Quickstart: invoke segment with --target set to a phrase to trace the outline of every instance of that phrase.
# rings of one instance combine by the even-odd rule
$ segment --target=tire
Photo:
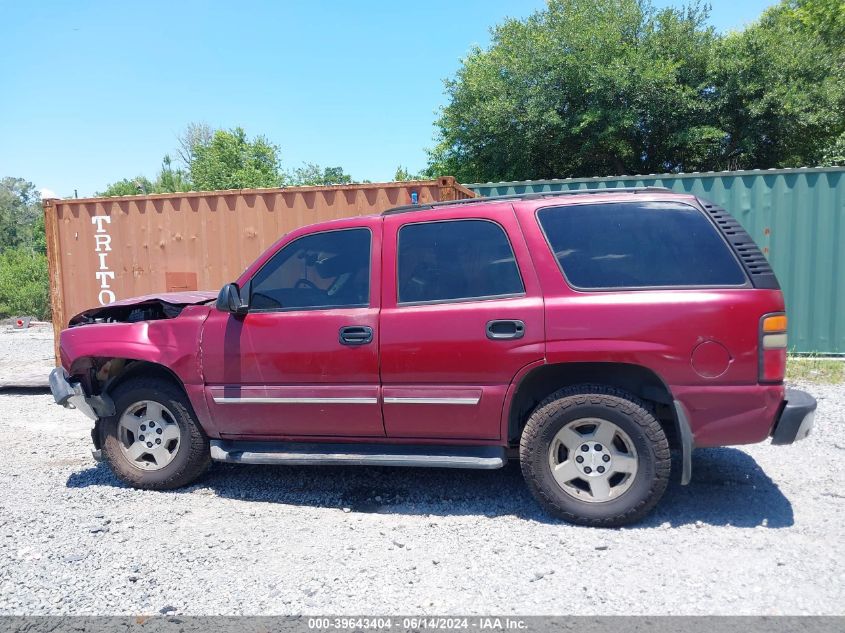
[[[522,433],[520,445],[520,463],[526,483],[541,506],[551,514],[574,524],[596,527],[617,527],[638,521],[651,511],[666,491],[671,468],[669,445],[661,425],[640,400],[622,390],[600,385],[577,385],[557,391],[540,403],[530,417]]]
[[[101,420],[100,429],[103,457],[115,475],[122,481],[135,488],[157,490],[176,489],[190,484],[206,471],[211,461],[209,440],[197,422],[190,404],[182,390],[170,382],[161,379],[136,377],[118,385],[111,394],[115,407],[115,415]],[[149,452],[137,455],[141,450]]]

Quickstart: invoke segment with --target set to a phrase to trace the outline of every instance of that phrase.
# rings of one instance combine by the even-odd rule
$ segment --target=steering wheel
[[[295,283],[294,288],[308,288],[316,290],[320,289],[311,281],[305,278],[301,278]]]

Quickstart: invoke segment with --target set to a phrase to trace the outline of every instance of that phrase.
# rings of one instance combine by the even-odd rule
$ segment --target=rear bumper
[[[673,396],[684,406],[696,447],[713,447],[762,443],[771,436],[773,427],[784,407],[785,390],[783,385],[751,385],[720,385],[670,386]]]
[[[817,402],[809,393],[795,389],[786,389],[785,404],[779,417],[776,421],[772,431],[772,445],[787,445],[807,437],[813,428]]]

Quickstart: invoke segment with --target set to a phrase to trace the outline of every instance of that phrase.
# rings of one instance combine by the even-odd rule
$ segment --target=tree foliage
[[[250,140],[242,128],[237,127],[231,130],[216,130],[208,143],[200,142],[195,145],[189,171],[191,185],[194,190],[210,190],[276,187],[280,185],[282,180],[280,168],[280,149],[260,135]]]
[[[19,247],[0,252],[0,316],[34,316],[39,319],[48,319],[50,313],[47,259],[45,255],[24,247]]]
[[[183,168],[189,171],[196,155],[196,148],[202,146],[208,146],[211,142],[215,131],[209,124],[202,122],[193,122],[188,124],[182,133],[178,138],[177,156]]]
[[[731,169],[799,166],[820,164],[845,128],[845,40],[829,41],[830,24],[814,21],[824,6],[834,4],[825,0],[803,0],[796,2],[784,2],[766,11],[758,22],[741,32],[729,34],[718,43],[715,50],[712,75],[714,115],[722,138],[719,167]],[[840,10],[845,12],[840,0]]]
[[[5,177],[0,180],[0,252],[14,248],[21,247],[44,252],[44,235],[43,212],[41,205],[41,196],[34,184],[21,178]]]
[[[301,167],[295,169],[287,175],[285,184],[296,186],[318,186],[348,184],[352,182],[352,177],[344,172],[343,168],[339,166],[331,167],[322,167],[313,163],[306,163]]]
[[[228,130],[215,130],[203,123],[191,123],[179,137],[176,152],[180,166],[174,166],[170,156],[164,156],[162,168],[155,180],[140,176],[115,182],[97,195],[114,196],[190,191],[278,187],[283,185],[314,186],[345,184],[354,182],[341,166],[323,167],[314,163],[307,163],[288,172],[282,171],[279,147],[260,135],[250,139],[242,128],[238,127]]]
[[[0,179],[0,316],[12,316],[31,315],[43,319],[49,316],[49,286],[47,268],[43,213],[40,194],[33,183],[20,178],[6,177]]]
[[[845,166],[845,133],[843,133],[826,148],[822,159],[821,164],[825,166]]]
[[[452,174],[462,181],[563,177],[782,166],[817,163],[845,128],[845,81],[842,73],[841,0],[785,0],[745,31],[721,37],[707,24],[708,12],[700,5],[656,10],[647,0],[550,0],[546,9],[524,20],[509,20],[494,29],[489,49],[473,48],[454,77],[446,82],[448,102],[437,121],[438,143],[430,155],[429,174]]]
[[[145,194],[170,193],[191,190],[191,184],[185,171],[179,168],[174,168],[170,156],[165,154],[162,165],[156,179],[152,181],[141,175],[131,179],[123,179],[111,184],[103,191],[95,194],[99,196],[121,196]]]
[[[406,167],[399,165],[397,167],[393,177],[393,181],[399,182],[406,181],[423,180],[427,177],[424,171],[416,174],[409,171]]]

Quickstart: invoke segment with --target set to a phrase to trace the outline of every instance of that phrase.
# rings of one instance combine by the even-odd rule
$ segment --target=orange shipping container
[[[285,233],[301,226],[332,219],[377,213],[398,205],[412,204],[414,193],[419,203],[465,199],[476,195],[456,182],[451,176],[436,180],[294,188],[219,191],[85,199],[46,199],[44,205],[53,319],[56,339],[71,317],[83,310],[134,296],[164,291],[213,290],[236,278],[259,254]]]

